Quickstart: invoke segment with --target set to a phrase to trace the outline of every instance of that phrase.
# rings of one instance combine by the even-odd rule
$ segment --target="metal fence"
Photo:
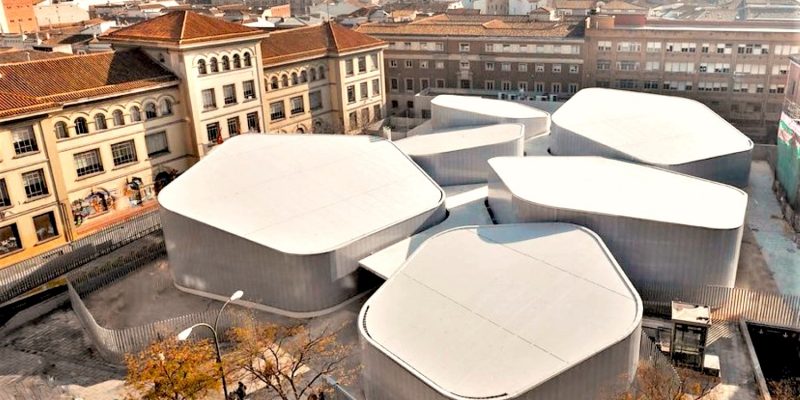
[[[711,315],[712,321],[738,322],[741,318],[758,323],[796,329],[800,328],[800,296],[784,295],[777,293],[749,290],[744,288],[732,288],[711,286],[691,288],[678,288],[656,284],[647,284],[636,287],[644,304],[646,314],[669,316],[672,300],[703,305],[711,307]]]
[[[61,247],[4,268],[0,270],[0,303],[8,301],[67,273],[86,263],[162,228],[158,210],[149,210],[125,219],[89,235],[83,237]]]

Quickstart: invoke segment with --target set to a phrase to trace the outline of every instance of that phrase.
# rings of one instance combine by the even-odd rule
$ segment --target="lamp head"
[[[231,301],[234,301],[239,299],[242,298],[243,294],[243,292],[242,290],[238,290],[232,294],[230,298]]]
[[[188,328],[182,331],[177,335],[177,339],[180,341],[184,341],[185,340],[189,337],[191,333],[193,328],[191,327]]]

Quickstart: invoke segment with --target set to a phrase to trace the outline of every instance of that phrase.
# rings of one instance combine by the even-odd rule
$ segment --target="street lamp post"
[[[220,309],[215,319],[213,326],[207,323],[197,323],[182,331],[176,336],[179,341],[185,341],[191,334],[193,329],[197,327],[203,327],[207,328],[212,332],[216,353],[216,360],[219,365],[225,399],[226,400],[228,399],[228,392],[221,357],[221,352],[220,352],[217,329],[219,320],[222,313],[226,306],[232,301],[240,299],[243,295],[243,291],[237,290],[223,305]]]

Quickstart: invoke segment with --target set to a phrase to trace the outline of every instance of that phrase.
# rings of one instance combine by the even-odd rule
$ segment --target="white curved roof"
[[[511,142],[524,139],[524,124],[496,124],[480,127],[460,128],[438,131],[431,134],[408,137],[394,142],[397,146],[407,154],[413,156],[426,155],[450,152],[502,143]]]
[[[513,194],[525,201],[554,208],[584,211],[590,213],[618,216],[715,229],[736,229],[744,223],[748,194],[734,187],[658,168],[597,157],[544,157],[500,157],[489,160],[490,166]]]
[[[444,201],[443,192],[434,182],[391,142],[369,136],[313,135],[239,135],[225,142],[167,186],[159,195],[159,202],[165,209],[282,252],[294,254],[316,254],[331,251],[367,235],[436,208]]]
[[[452,399],[514,398],[627,337],[640,325],[642,312],[641,300],[608,250],[596,234],[585,228],[566,223],[537,223],[464,227],[446,231],[425,241],[400,270],[391,277],[366,303],[361,312],[359,328],[367,341],[439,392]]]
[[[683,164],[751,150],[754,146],[751,140],[705,105],[690,99],[630,91],[595,88],[588,88],[580,91],[556,111],[552,117],[554,134],[559,134],[560,129],[568,130],[575,134],[628,155],[632,158],[648,164],[666,166]]]
[[[483,98],[474,96],[438,95],[431,102],[432,105],[466,111],[478,115],[485,115],[500,118],[529,119],[532,118],[549,118],[549,114],[541,110],[518,103],[510,101]]]

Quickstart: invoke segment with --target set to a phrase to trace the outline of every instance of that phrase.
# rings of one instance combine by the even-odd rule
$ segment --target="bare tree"
[[[332,330],[327,327],[321,330],[314,331],[303,325],[286,327],[273,324],[265,324],[251,320],[243,326],[232,330],[231,336],[235,345],[233,361],[244,374],[265,384],[268,391],[283,400],[298,400],[325,389],[324,376],[331,376],[341,383],[348,384],[357,372],[344,364],[352,352],[353,345],[341,345],[337,339],[341,329]]]
[[[650,362],[644,362],[639,365],[633,382],[628,389],[613,394],[607,397],[610,400],[675,400],[701,399],[711,400],[715,399],[710,392],[716,384],[717,380],[692,370],[686,369],[678,369],[677,377],[669,365],[660,365]]]

